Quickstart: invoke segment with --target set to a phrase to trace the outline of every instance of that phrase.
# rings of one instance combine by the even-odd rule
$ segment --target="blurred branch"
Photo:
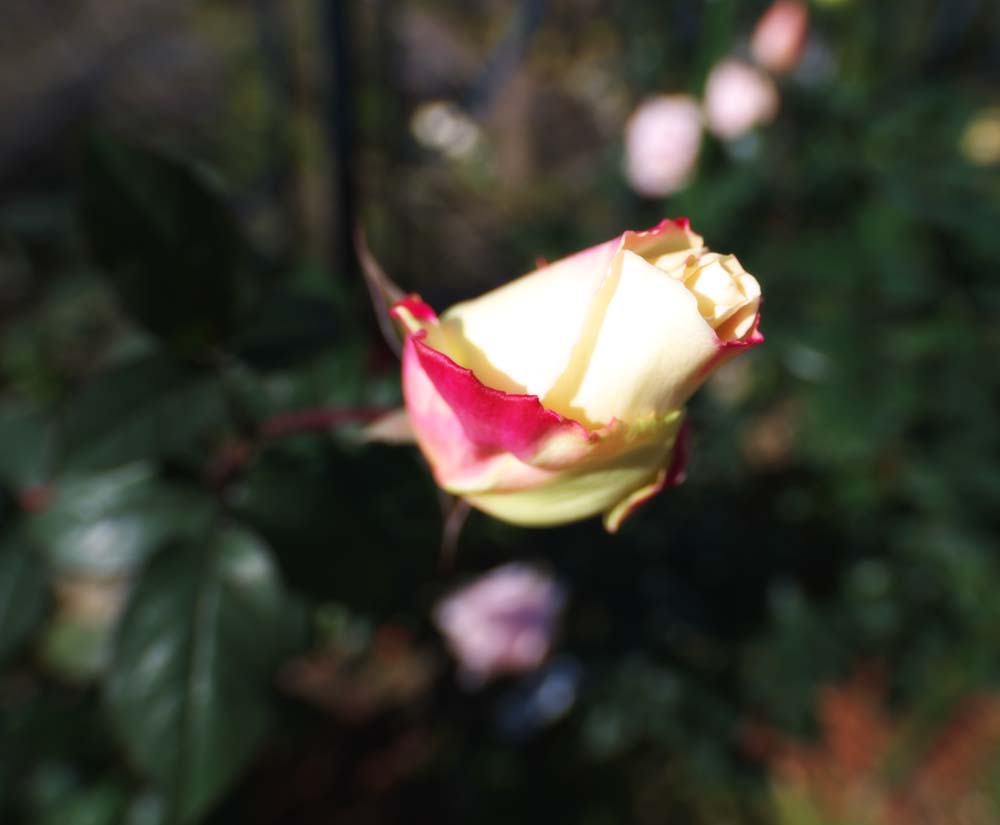
[[[295,80],[289,44],[289,28],[281,0],[253,0],[258,41],[263,61],[263,76],[269,92],[269,114],[267,126],[268,159],[264,183],[268,197],[278,201],[283,212],[289,215],[293,233],[301,232],[301,216],[297,215],[298,203],[291,186],[295,167],[289,137],[289,124],[292,119],[292,100]],[[300,238],[290,236],[287,227],[283,227],[282,247],[299,243]]]
[[[334,163],[333,193],[336,205],[336,228],[335,243],[336,269],[351,276],[358,272],[357,257],[354,250],[353,237],[358,204],[355,164],[356,147],[353,60],[350,37],[349,0],[322,0],[320,28],[323,42],[328,52],[327,113],[327,134]]]
[[[80,7],[66,20],[47,4],[16,3],[7,0],[10,4],[0,22],[17,32],[23,16],[40,18],[23,35],[24,43],[17,49],[0,49],[0,101],[6,114],[0,126],[0,181],[23,174],[27,161],[58,144],[73,124],[92,111],[106,82],[131,55],[150,49],[155,42],[158,29],[165,26],[170,17],[169,5],[155,0],[137,0],[126,4],[97,1],[75,4]]]
[[[336,426],[353,423],[368,423],[374,421],[392,410],[385,408],[316,408],[291,411],[278,414],[264,421],[260,430],[263,439],[268,440],[292,434],[311,432],[325,432]]]
[[[942,70],[946,70],[948,62],[961,54],[961,49],[974,25],[984,10],[984,4],[979,0],[939,0],[934,9],[927,47],[920,68],[921,73],[929,80],[936,78]],[[988,20],[983,20],[984,27],[988,27]]]
[[[443,519],[440,552],[440,564],[442,571],[449,572],[453,569],[461,532],[470,513],[471,507],[466,500],[442,492],[440,498]]]
[[[472,114],[480,114],[488,109],[494,98],[518,68],[524,57],[531,37],[542,21],[545,10],[545,0],[522,0],[501,39],[488,59],[480,77],[460,102],[461,107]]]
[[[215,489],[222,488],[244,469],[267,443],[286,436],[309,433],[325,433],[336,427],[356,423],[370,423],[393,411],[391,408],[320,407],[295,410],[276,414],[264,420],[259,426],[256,438],[238,438],[225,442],[209,460],[204,473],[205,479]]]

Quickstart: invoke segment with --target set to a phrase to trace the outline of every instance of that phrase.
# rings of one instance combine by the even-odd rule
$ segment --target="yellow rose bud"
[[[454,306],[439,318],[414,295],[396,305],[393,312],[409,329],[403,364],[404,393],[414,433],[441,487],[499,518],[522,524],[556,524],[604,512],[606,528],[613,531],[635,506],[683,477],[684,453],[681,436],[684,403],[719,363],[764,339],[758,331],[760,288],[734,257],[710,252],[685,221],[665,221],[647,232],[631,232],[540,269],[480,297]]]

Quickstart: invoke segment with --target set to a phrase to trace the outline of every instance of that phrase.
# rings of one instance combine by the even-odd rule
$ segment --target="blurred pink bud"
[[[524,564],[511,563],[492,570],[443,599],[435,608],[434,619],[460,665],[461,672],[469,684],[478,685],[500,674],[521,672],[537,667],[547,656],[565,598],[564,590],[549,576],[540,570]]]
[[[649,99],[640,104],[628,119],[625,129],[625,174],[631,186],[641,194],[649,196],[663,196],[682,189],[691,177],[699,152],[702,130],[701,114],[695,99],[685,95],[661,95]]]
[[[722,139],[732,140],[742,136],[757,126],[769,122],[776,116],[779,104],[778,92],[772,80],[761,71],[738,59],[730,58],[719,63],[711,70],[706,83],[704,105],[709,131]]]
[[[755,60],[762,66],[777,74],[786,73],[795,67],[802,54],[808,30],[808,9],[805,3],[798,0],[775,0],[758,22],[751,39],[751,52]]]

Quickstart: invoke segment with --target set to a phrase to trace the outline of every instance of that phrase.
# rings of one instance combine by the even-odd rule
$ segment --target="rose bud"
[[[542,570],[522,563],[510,563],[494,569],[447,596],[435,608],[434,619],[459,663],[464,680],[470,685],[478,685],[496,676],[530,670],[538,666],[548,654],[565,598],[564,589]]]
[[[752,34],[750,48],[755,62],[777,74],[783,74],[792,70],[798,62],[802,54],[808,31],[808,6],[800,0],[775,0],[759,20]]]
[[[670,194],[684,188],[692,176],[698,156],[702,135],[702,114],[697,102],[687,95],[660,95],[642,102],[630,116],[625,127],[625,175],[633,189],[644,196],[657,197]]]
[[[734,257],[710,252],[685,220],[665,220],[649,231],[630,232],[533,272],[473,300],[457,304],[439,317],[415,295],[396,303],[391,312],[408,329],[403,352],[403,392],[415,438],[442,488],[497,518],[523,525],[554,525],[603,513],[605,527],[612,533],[637,505],[683,477],[683,405],[716,367],[735,354],[764,340],[758,329],[760,288]]]
[[[718,137],[727,140],[735,140],[758,126],[769,122],[775,118],[779,107],[779,97],[777,89],[771,78],[753,66],[735,58],[731,58],[714,65],[706,81],[704,100],[704,109],[709,130]]]

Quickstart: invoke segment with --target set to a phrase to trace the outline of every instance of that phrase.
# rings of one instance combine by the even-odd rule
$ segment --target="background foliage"
[[[672,197],[649,200],[630,193],[621,171],[623,121],[646,94],[700,90],[714,61],[743,49],[763,2],[615,2],[611,0],[178,3],[98,0],[53,6],[9,0],[0,14],[0,320],[0,821],[70,825],[181,823],[684,823],[995,822],[1000,561],[1000,278],[1000,125],[971,149],[970,128],[999,104],[1000,29],[996,4],[982,0],[813,3],[810,42],[800,68],[781,82],[779,120],[731,144],[706,137],[692,184]],[[429,475],[412,449],[363,444],[357,425],[400,402],[396,360],[382,342],[348,240],[357,220],[392,277],[439,307],[629,228],[685,213],[716,250],[734,251],[763,284],[765,345],[720,373],[696,399],[690,480],[652,503],[613,538],[592,522],[544,531],[517,530],[473,513],[450,566],[440,556],[441,509]],[[429,617],[436,599],[472,574],[513,558],[546,562],[569,588],[569,605],[556,653],[542,671],[463,691]],[[454,104],[461,140],[427,145],[412,117],[435,100]]]

